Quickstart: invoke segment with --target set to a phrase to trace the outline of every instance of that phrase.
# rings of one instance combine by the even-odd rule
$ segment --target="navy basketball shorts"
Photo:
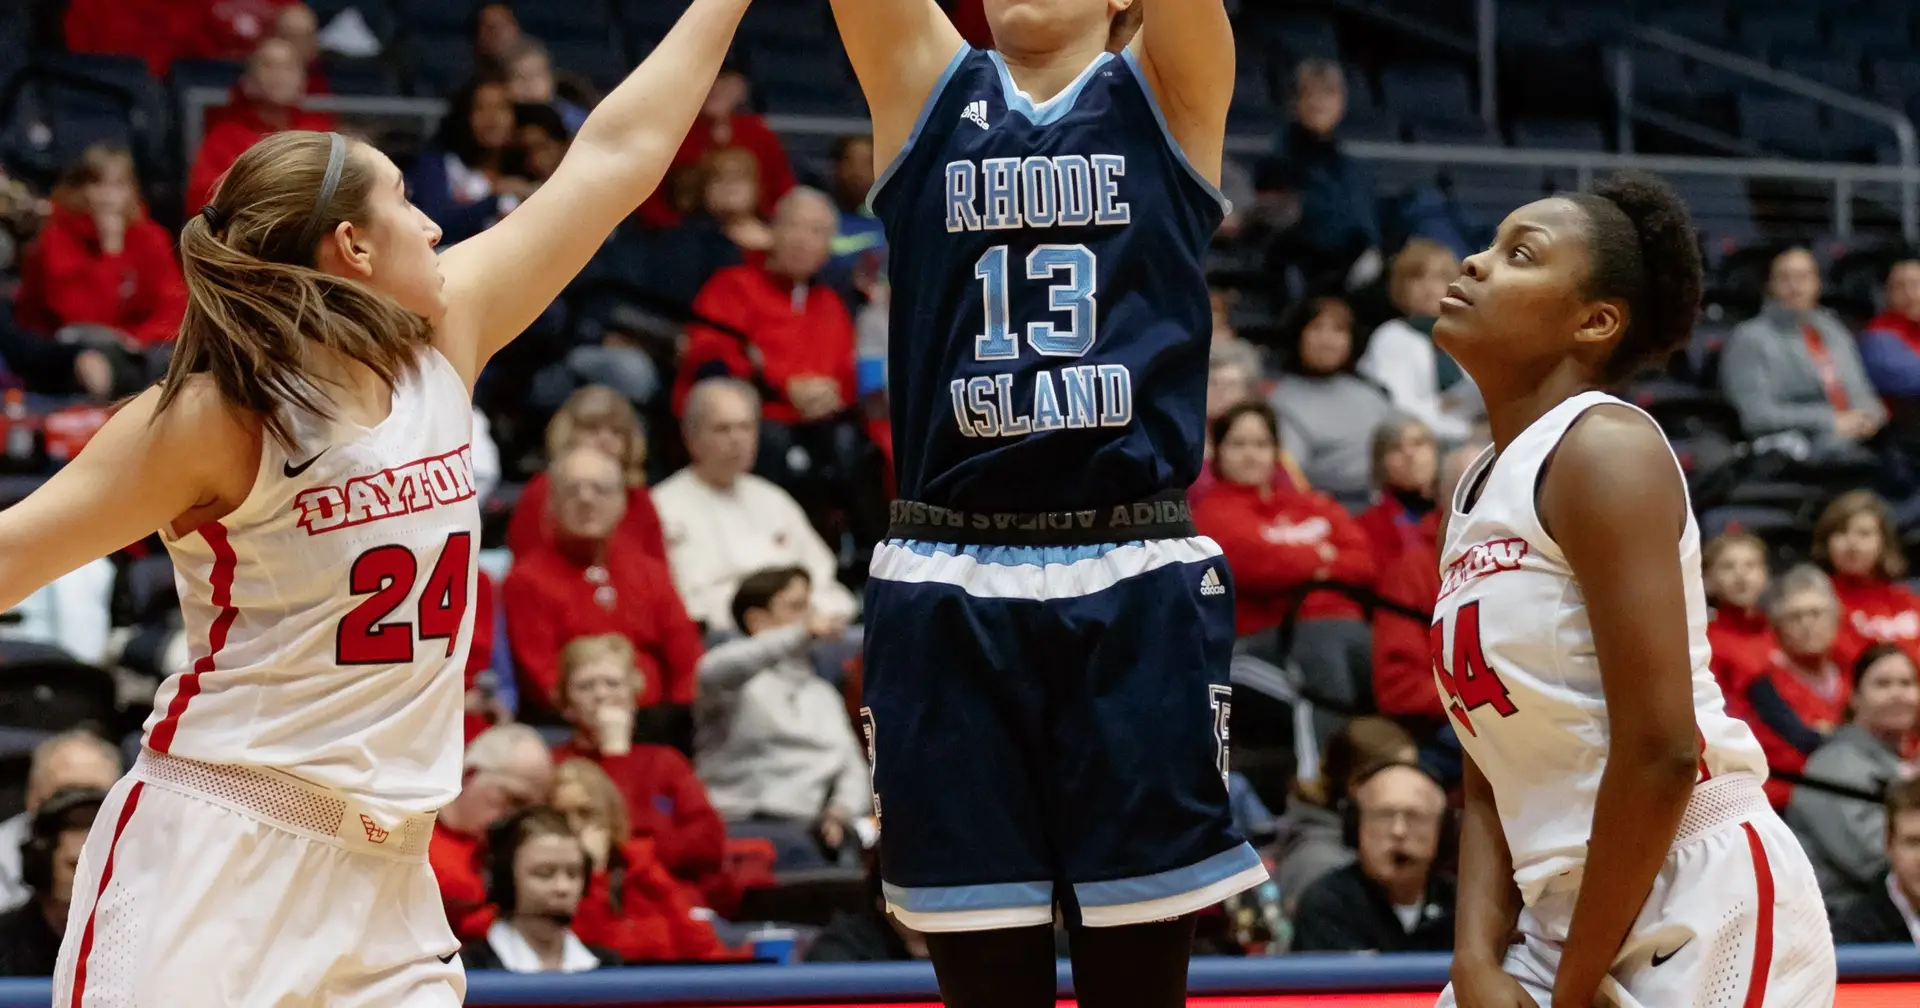
[[[878,547],[867,588],[863,714],[880,820],[881,865],[887,905],[904,924],[922,931],[970,931],[1049,924],[1057,902],[1089,927],[1122,926],[1194,912],[1267,880],[1261,860],[1231,826],[1226,779],[1230,693],[1227,676],[1234,637],[1233,590],[1219,546],[1204,537],[1090,546],[1050,547],[965,546],[895,539]]]

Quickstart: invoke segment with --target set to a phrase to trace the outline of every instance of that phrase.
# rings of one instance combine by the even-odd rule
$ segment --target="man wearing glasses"
[[[1455,880],[1434,870],[1446,831],[1450,830],[1443,787],[1417,765],[1392,761],[1362,773],[1354,782],[1348,818],[1348,842],[1356,848],[1356,861],[1314,883],[1301,894],[1296,913],[1294,951],[1444,951],[1452,949],[1454,933]]]

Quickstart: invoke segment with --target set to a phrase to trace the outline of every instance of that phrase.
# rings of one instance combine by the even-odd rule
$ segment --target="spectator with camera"
[[[1445,792],[1440,783],[1415,763],[1387,763],[1362,772],[1354,780],[1347,829],[1357,855],[1353,863],[1322,878],[1302,894],[1295,915],[1294,951],[1447,951],[1453,948],[1455,887],[1453,879],[1435,869],[1448,830]]]
[[[243,152],[267,135],[286,130],[332,130],[336,124],[330,114],[306,111],[300,107],[306,96],[306,68],[297,49],[284,39],[269,37],[260,42],[248,59],[245,73],[228,105],[208,112],[205,132],[188,178],[185,212],[191,215],[210,202],[217,183]]]
[[[668,704],[684,707],[693,701],[695,668],[702,650],[699,633],[673,589],[673,579],[665,565],[616,533],[624,519],[630,487],[620,462],[595,448],[582,446],[558,456],[549,467],[553,543],[518,556],[500,588],[519,680],[522,719],[535,723],[564,724],[550,700],[557,694],[561,648],[575,638],[611,633],[624,637],[633,647],[644,682],[639,701],[642,708]]]
[[[586,849],[560,813],[542,804],[514,814],[489,832],[487,863],[488,899],[499,912],[482,939],[468,941],[461,951],[463,965],[469,969],[497,969],[516,973],[583,972],[620,963],[612,952],[588,948],[570,927],[580,907],[591,869]]]
[[[858,605],[852,593],[837,580],[838,561],[792,496],[773,483],[751,473],[757,450],[761,409],[754,387],[734,378],[709,378],[689,391],[681,423],[691,459],[689,466],[661,483],[653,494],[664,527],[673,579],[690,615],[710,632],[737,630],[731,612],[732,599],[747,575],[759,570],[787,566],[804,567],[812,584],[812,607],[827,616],[851,619]]]
[[[731,603],[734,621],[748,636],[718,645],[702,658],[696,714],[697,771],[733,837],[758,836],[774,842],[779,868],[809,867],[837,860],[847,848],[863,846],[873,833],[871,787],[863,746],[849,722],[843,695],[817,674],[811,657],[815,641],[839,639],[845,630],[844,620],[811,611],[811,580],[804,568],[790,567],[759,571],[745,578]]]
[[[1834,940],[1842,944],[1920,944],[1920,778],[1901,780],[1887,789],[1884,805],[1885,823],[1884,843],[1888,870],[1882,883],[1846,902],[1831,915]]]
[[[500,822],[544,800],[550,792],[553,760],[536,730],[521,724],[504,724],[484,731],[467,746],[463,759],[462,792],[437,814],[428,856],[439,886],[451,929],[463,941],[484,936],[496,917],[487,882],[488,834]]]
[[[43,801],[32,818],[29,837],[18,848],[25,883],[32,896],[28,902],[0,916],[0,976],[52,976],[60,945],[68,924],[68,910],[81,848],[107,793],[102,789],[80,787],[60,789]]]
[[[75,789],[109,790],[124,772],[120,751],[91,731],[76,728],[41,741],[32,751],[26,780],[25,811],[0,823],[0,910],[25,903],[30,894],[19,857],[22,844],[30,839],[35,812],[55,793]]]

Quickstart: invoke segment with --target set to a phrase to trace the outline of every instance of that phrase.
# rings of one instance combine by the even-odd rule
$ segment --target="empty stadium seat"
[[[1797,45],[1819,41],[1820,31],[1817,15],[1810,11],[1783,10],[1757,4],[1741,10],[1736,38],[1738,47],[1757,58],[1766,59],[1778,45]]]
[[[174,61],[169,70],[169,76],[175,88],[182,91],[193,88],[230,88],[238,82],[244,72],[244,65],[236,61],[191,59]]]
[[[1383,110],[1368,110],[1358,114],[1350,111],[1337,130],[1339,136],[1345,140],[1399,143],[1406,138],[1398,119],[1390,112]]]
[[[449,35],[458,37],[463,45],[470,44],[472,19],[477,5],[468,0],[393,0],[397,18],[412,34]]]
[[[1500,41],[1524,44],[1553,44],[1561,41],[1564,36],[1556,8],[1540,0],[1509,0],[1499,5],[1496,16]]]
[[[1795,157],[1820,158],[1826,154],[1818,106],[1810,101],[1795,97],[1777,97],[1743,94],[1737,97],[1736,112],[1741,135],[1773,151]]]
[[[1559,18],[1565,37],[1608,44],[1625,37],[1635,20],[1624,7],[1576,4],[1561,7]]]
[[[1245,18],[1245,30],[1261,50],[1270,53],[1283,65],[1289,66],[1309,58],[1339,60],[1341,56],[1338,35],[1332,22],[1317,15],[1257,13]]]
[[[462,35],[415,35],[412,87],[415,94],[429,96],[449,96],[471,77],[473,70],[473,55],[469,43]]]
[[[1920,94],[1920,58],[1873,60],[1869,67],[1875,94],[1882,99],[1903,105],[1910,99]]]
[[[1410,139],[1416,143],[1465,146],[1502,146],[1502,141],[1498,132],[1476,118],[1441,121],[1417,122],[1411,125],[1408,131]]]
[[[1752,241],[1758,234],[1751,200],[1744,180],[1733,176],[1672,173],[1664,176],[1687,203],[1703,233],[1713,239],[1742,243]]]
[[[595,40],[556,41],[549,44],[552,62],[556,68],[584,76],[603,92],[617,86],[635,64],[629,61],[623,50],[615,46],[606,38]]]
[[[1829,26],[1828,38],[1835,48],[1855,52],[1863,52],[1869,48],[1885,44],[1892,40],[1909,47],[1910,32],[1908,13],[1903,11],[1896,17],[1870,17],[1844,16],[1835,18]]]
[[[1779,69],[1852,94],[1860,94],[1865,90],[1858,60],[1839,57],[1796,53],[1783,56],[1779,63]]]
[[[832,28],[830,10],[824,0],[771,0],[771,2],[756,2],[748,9],[739,29],[740,37],[747,42],[779,44],[829,42]]]
[[[512,7],[524,32],[550,45],[565,42],[607,41],[611,35],[612,17],[606,0],[515,0]]]
[[[1386,105],[1409,123],[1450,123],[1473,119],[1475,111],[1471,88],[1466,72],[1455,64],[1430,63],[1426,64],[1397,64],[1384,67],[1380,73],[1381,95]]]
[[[322,66],[329,89],[334,93],[344,95],[389,95],[397,93],[397,78],[390,65],[378,59],[357,60],[341,59],[327,59]]]
[[[1598,123],[1588,120],[1521,119],[1512,124],[1512,138],[1515,146],[1548,149],[1590,151],[1604,151],[1608,149],[1605,133]]]
[[[1686,4],[1662,7],[1654,11],[1646,19],[1648,23],[1694,40],[1709,43],[1724,43],[1730,39],[1724,10],[1713,4]]]

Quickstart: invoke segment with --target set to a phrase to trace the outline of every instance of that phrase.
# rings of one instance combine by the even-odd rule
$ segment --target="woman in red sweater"
[[[1369,539],[1376,563],[1385,566],[1405,549],[1421,542],[1420,524],[1434,509],[1434,487],[1438,464],[1437,444],[1431,429],[1417,418],[1401,415],[1379,425],[1374,432],[1371,448],[1374,503],[1357,518]]]
[[[1875,641],[1899,644],[1920,662],[1920,598],[1899,583],[1908,571],[1887,502],[1870,491],[1856,490],[1837,497],[1823,512],[1815,525],[1811,556],[1830,576],[1843,613],[1836,657],[1847,666]]]
[[[145,215],[131,154],[118,147],[99,145],[88,148],[67,171],[53,194],[53,210],[45,228],[24,256],[16,316],[24,328],[50,336],[69,330],[62,338],[113,351],[118,363],[129,366],[148,350],[174,340],[185,310],[186,292],[170,233]],[[143,363],[132,377],[137,385],[147,379]]]
[[[1846,718],[1853,684],[1836,654],[1841,611],[1828,577],[1813,565],[1803,564],[1786,571],[1770,588],[1765,606],[1777,645],[1759,666],[1734,665],[1730,670],[1729,711],[1750,723],[1772,770],[1798,774],[1808,758]],[[1791,794],[1791,784],[1770,778],[1765,789],[1776,808],[1784,808]]]
[[[1376,569],[1364,531],[1337,503],[1323,495],[1274,485],[1279,458],[1278,419],[1270,405],[1256,400],[1232,406],[1212,423],[1218,485],[1192,507],[1196,528],[1220,544],[1235,582],[1237,633],[1244,639],[1255,634],[1264,639],[1247,642],[1255,653],[1265,650],[1268,658],[1298,663],[1314,706],[1315,730],[1321,744],[1354,713],[1371,709],[1371,636],[1360,605],[1346,595],[1326,590],[1301,592],[1311,582],[1334,582],[1371,589]],[[1285,655],[1277,654],[1280,629],[1290,619],[1291,646]]]
[[[640,418],[629,401],[606,386],[587,386],[574,392],[551,419],[546,430],[546,452],[550,460],[580,446],[593,447],[621,462],[628,488],[627,510],[613,538],[628,542],[650,557],[667,562],[661,523],[646,483],[645,466],[649,449]],[[544,470],[529,480],[516,503],[507,532],[506,546],[516,555],[552,543],[554,534],[548,507],[551,484]]]
[[[572,922],[573,932],[587,945],[608,950],[628,964],[669,961],[745,959],[744,955],[723,945],[708,922],[696,916],[693,903],[657,855],[654,838],[633,836],[623,799],[615,784],[597,764],[575,757],[556,766],[551,805],[565,817],[586,850],[591,867],[586,889]]]
[[[1762,668],[1777,646],[1768,619],[1760,604],[1769,579],[1764,542],[1748,533],[1729,533],[1718,536],[1705,545],[1702,558],[1705,587],[1712,608],[1707,632],[1713,655],[1712,668],[1724,694],[1732,695],[1736,670]]]

